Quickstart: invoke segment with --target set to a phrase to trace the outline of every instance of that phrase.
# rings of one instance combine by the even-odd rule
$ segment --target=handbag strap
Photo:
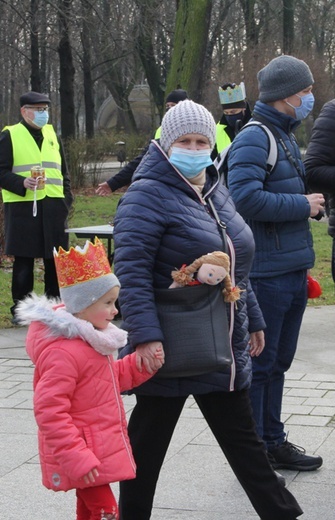
[[[220,218],[218,214],[211,198],[209,198],[208,201],[211,211],[216,220],[221,236],[223,245],[223,252],[228,253],[228,248],[226,232],[226,225]]]
[[[208,203],[210,207],[212,213],[217,223],[222,239],[223,248],[223,252],[227,253],[230,257],[231,261],[231,267],[230,272],[231,280],[234,287],[235,285],[235,255],[234,248],[229,238],[231,248],[228,245],[226,230],[226,225],[220,218],[218,214],[211,198],[208,198]],[[237,306],[236,302],[231,302],[230,304],[226,303],[229,307],[230,320],[229,333],[230,340],[232,349],[232,341],[234,328],[235,318],[235,306]],[[231,390],[233,389],[234,379],[233,377],[230,384],[231,386]]]

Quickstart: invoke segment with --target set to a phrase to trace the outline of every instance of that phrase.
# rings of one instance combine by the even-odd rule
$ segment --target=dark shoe
[[[323,463],[321,456],[312,456],[306,455],[305,450],[301,447],[295,445],[287,441],[286,441],[273,450],[268,452],[268,458],[274,470],[281,469],[286,469],[300,471],[310,471],[318,469]]]
[[[286,485],[286,480],[284,476],[283,475],[276,471],[274,471],[276,475],[278,480],[283,487],[287,486]]]

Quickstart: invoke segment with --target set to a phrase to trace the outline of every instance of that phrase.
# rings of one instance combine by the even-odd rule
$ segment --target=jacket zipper
[[[108,361],[109,368],[111,373],[112,381],[113,386],[117,404],[119,417],[119,423],[121,426],[121,435],[128,454],[129,459],[133,467],[134,471],[136,471],[136,465],[134,464],[133,457],[131,450],[129,448],[129,443],[126,438],[123,430],[122,423],[121,402],[120,404],[121,397],[119,394],[118,388],[115,381],[115,375],[111,365],[112,365],[109,354],[107,357]]]

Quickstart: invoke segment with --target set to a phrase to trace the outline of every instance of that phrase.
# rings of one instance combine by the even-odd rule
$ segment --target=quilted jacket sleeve
[[[115,221],[115,273],[121,281],[122,285],[119,298],[123,314],[130,325],[129,336],[128,336],[130,344],[133,348],[140,343],[155,341],[163,341],[163,336],[157,314],[153,290],[154,282],[153,278],[156,256],[165,227],[164,204],[161,199],[159,192],[154,189],[144,190],[140,195],[140,204],[136,195],[136,187],[134,182],[131,190],[127,192],[127,196],[119,205]],[[129,295],[136,293],[136,298]]]
[[[139,371],[136,366],[136,354],[132,353],[114,362],[116,371],[117,371],[119,382],[121,392],[124,392],[140,385],[152,377],[155,374],[149,374],[144,367],[142,372]]]
[[[266,329],[266,325],[261,311],[257,300],[251,285],[250,281],[248,281],[247,290],[247,311],[249,322],[249,332],[255,332]]]
[[[307,179],[310,188],[315,192],[330,193],[335,193],[335,148],[334,144],[335,140],[335,99],[324,105],[319,115],[314,124],[310,141],[307,150],[305,160],[305,164]]]
[[[262,128],[251,126],[240,132],[234,140],[228,157],[229,179],[229,189],[237,209],[244,218],[266,222],[281,222],[308,219],[310,212],[310,207],[308,201],[304,195],[304,187],[302,182],[287,160],[284,150],[278,145],[278,164],[270,175],[271,181],[271,188],[266,186],[267,177],[268,139]]]

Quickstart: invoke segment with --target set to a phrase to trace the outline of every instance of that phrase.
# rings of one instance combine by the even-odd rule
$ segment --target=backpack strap
[[[266,133],[269,140],[269,152],[267,162],[267,170],[269,174],[272,172],[277,162],[278,156],[278,149],[277,140],[275,136],[272,132],[269,127],[260,121],[254,120],[247,123],[242,129],[242,130],[248,126],[252,126],[256,125],[262,128],[262,130]]]
[[[214,165],[221,175],[222,172],[223,174],[223,169],[222,169],[228,157],[228,153],[231,147],[232,143],[231,143],[219,153],[213,162]],[[221,179],[223,176],[222,174]]]
[[[278,149],[277,140],[275,136],[270,129],[261,121],[254,120],[250,121],[243,126],[241,130],[242,131],[249,126],[253,126],[257,125],[265,132],[268,138],[269,144],[269,152],[267,160],[267,171],[269,175],[272,172],[276,165],[278,157]],[[213,163],[216,168],[220,174],[220,180],[223,185],[228,186],[227,180],[228,172],[228,154],[230,150],[232,144],[231,142],[228,146],[219,153]]]

